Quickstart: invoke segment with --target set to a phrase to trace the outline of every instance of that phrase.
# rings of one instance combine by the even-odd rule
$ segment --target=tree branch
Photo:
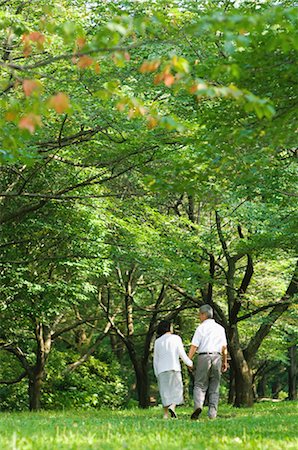
[[[35,63],[24,65],[23,66],[11,63],[4,63],[0,61],[0,66],[5,68],[12,69],[19,71],[27,71],[33,69],[42,67],[47,66],[55,62],[63,60],[70,60],[73,58],[79,58],[83,56],[86,56],[99,53],[112,53],[116,51],[124,52],[138,47],[145,44],[143,42],[138,44],[134,44],[127,46],[123,47],[101,48],[91,50],[87,52],[67,53],[55,56],[49,57],[41,61]]]
[[[10,344],[6,343],[4,344],[0,344],[0,349],[4,350],[16,356],[25,370],[28,375],[31,371],[31,367],[27,360],[26,356],[23,352],[20,347],[15,347]]]
[[[14,380],[0,380],[0,384],[10,385],[19,383],[20,381],[26,377],[27,377],[28,374],[27,371],[25,371]]]
[[[237,318],[237,322],[248,319],[255,315],[259,314],[261,312],[274,307],[280,304],[280,302],[276,303],[272,303],[258,308],[257,309],[250,312]],[[291,300],[287,303],[291,304]],[[285,304],[285,302],[282,302],[282,304]]]
[[[81,325],[89,322],[93,322],[100,319],[100,317],[88,317],[88,318],[80,320],[79,320],[68,326],[63,329],[57,331],[52,334],[52,340],[53,340],[65,333],[72,330]]]
[[[72,363],[66,368],[65,373],[73,372],[75,370],[81,365],[87,361],[91,355],[95,352],[98,347],[98,345],[107,335],[111,327],[111,323],[108,323],[105,328],[103,333],[97,337],[97,338],[94,343],[80,359],[73,363]]]
[[[198,306],[202,306],[205,302],[196,298],[187,293],[180,287],[176,285],[171,284],[168,286],[183,296],[188,299],[198,307]],[[211,306],[212,306],[214,310],[218,320],[224,327],[226,330],[228,325],[225,315],[219,306],[212,302]]]
[[[225,256],[228,262],[229,262],[231,258],[229,254],[227,245],[225,240],[223,234],[221,226],[221,220],[218,211],[215,211],[216,221],[216,225],[219,239]]]

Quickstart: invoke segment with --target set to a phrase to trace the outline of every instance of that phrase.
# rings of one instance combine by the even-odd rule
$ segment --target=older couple
[[[194,410],[191,416],[191,420],[197,420],[201,414],[207,390],[209,395],[208,402],[208,417],[212,419],[216,418],[219,396],[219,389],[221,373],[227,371],[227,343],[225,331],[223,327],[215,322],[213,318],[213,308],[209,305],[202,305],[199,310],[199,316],[201,323],[197,328],[193,336],[188,356],[186,355],[181,338],[173,333],[170,322],[166,321],[161,321],[158,326],[157,331],[157,338],[155,342],[154,349],[153,365],[155,374],[157,378],[161,398],[164,409],[164,418],[167,419],[169,414],[173,418],[178,418],[174,407],[183,403],[183,388],[180,362],[179,357],[189,368],[193,367],[192,359],[196,352],[198,354],[194,385]]]

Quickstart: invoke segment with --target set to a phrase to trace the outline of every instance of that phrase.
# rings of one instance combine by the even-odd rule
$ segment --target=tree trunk
[[[248,362],[245,358],[239,341],[238,331],[236,326],[230,327],[229,334],[231,361],[234,370],[235,382],[235,396],[234,407],[249,407],[253,406],[254,401],[253,390],[253,376],[251,368]]]
[[[279,380],[274,380],[271,387],[271,394],[273,399],[278,399],[280,391],[282,390],[282,385]]]
[[[29,376],[29,384],[28,388],[29,400],[29,407],[30,411],[37,411],[41,409],[41,389],[44,376],[44,369],[41,367],[37,368],[35,368]]]
[[[293,344],[288,350],[290,365],[288,369],[288,399],[291,400],[297,400],[297,383],[296,385],[297,377],[297,346]]]
[[[36,362],[30,371],[29,376],[29,384],[28,388],[29,400],[29,407],[31,411],[38,411],[41,407],[41,393],[42,385],[45,374],[45,369],[46,363],[49,353],[51,349],[51,330],[47,325],[37,322],[35,329],[35,333],[37,345],[36,356]]]
[[[263,374],[259,380],[257,384],[257,394],[258,398],[264,398],[266,395],[266,390],[267,378],[267,374]]]
[[[230,372],[229,383],[228,400],[228,404],[234,404],[235,398],[235,372],[232,363],[230,365]]]
[[[245,360],[237,361],[235,372],[235,399],[234,406],[239,407],[249,407],[253,406],[254,401],[253,390],[253,381],[252,372]]]
[[[111,348],[114,355],[116,356],[118,361],[121,363],[124,352],[124,346],[123,341],[119,338],[117,334],[109,333]]]
[[[136,377],[136,384],[138,395],[139,407],[142,408],[148,408],[149,406],[149,391],[147,363],[146,365],[140,364],[136,370],[135,369]]]

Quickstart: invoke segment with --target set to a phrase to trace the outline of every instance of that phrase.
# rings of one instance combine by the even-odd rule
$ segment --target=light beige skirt
[[[182,376],[180,371],[170,370],[172,371],[167,371],[163,372],[158,375],[158,385],[161,399],[164,407],[170,406],[173,403],[177,405],[183,404],[183,389]]]

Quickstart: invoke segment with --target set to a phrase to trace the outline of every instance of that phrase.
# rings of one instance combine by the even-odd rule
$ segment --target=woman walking
[[[159,390],[164,410],[164,419],[168,419],[168,414],[169,412],[172,418],[177,418],[175,407],[183,403],[183,388],[180,362],[179,357],[183,360],[185,364],[192,368],[193,364],[191,360],[186,354],[181,338],[178,335],[172,334],[171,322],[164,320],[159,323],[157,330],[157,338],[155,342],[154,349],[153,365],[155,375],[158,381]]]

